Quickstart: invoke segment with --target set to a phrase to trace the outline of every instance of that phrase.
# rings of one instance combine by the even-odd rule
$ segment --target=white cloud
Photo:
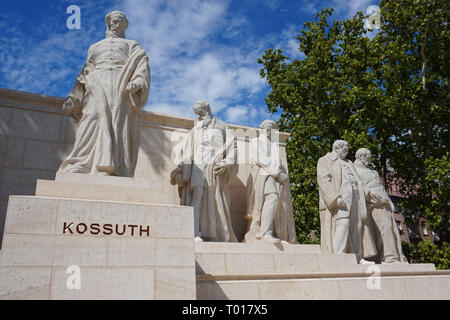
[[[258,107],[250,104],[248,105],[237,105],[230,107],[225,110],[225,119],[228,123],[239,124],[243,124],[247,126],[251,126],[258,127],[262,121],[266,119],[270,119],[276,121],[278,120],[279,116],[278,114],[270,114],[265,107]]]
[[[224,44],[215,40],[220,32],[226,39],[238,36],[240,28],[244,28],[248,22],[244,16],[231,17],[228,11],[229,1],[196,0],[192,1],[156,1],[149,3],[143,0],[136,1],[124,0],[123,6],[130,22],[126,37],[138,40],[148,53],[152,76],[152,86],[147,110],[167,113],[167,109],[178,115],[193,117],[192,105],[199,100],[205,100],[209,102],[214,113],[218,113],[241,101],[258,94],[265,85],[265,81],[259,77],[259,66],[257,62],[259,51],[248,44],[237,46],[230,44]]]
[[[60,19],[45,19],[49,16],[37,16],[30,28],[29,21],[20,16],[2,14],[0,18],[7,27],[7,31],[0,36],[0,60],[4,62],[0,66],[0,80],[5,83],[4,87],[13,89],[53,95],[61,95],[61,88],[64,87],[67,94],[74,82],[76,75],[80,71],[86,57],[87,50],[93,39],[100,38],[105,30],[98,30],[98,18],[103,19],[100,3],[95,4],[97,15],[91,16],[82,16],[81,30],[67,30],[65,20],[67,15],[65,4],[59,4],[52,9],[61,14]],[[82,13],[94,8],[93,4],[88,2],[84,4],[80,1]],[[102,8],[107,12],[108,8]]]
[[[365,15],[366,9],[371,5],[375,5],[379,1],[377,0],[333,0],[331,5],[335,8],[337,13],[340,14],[344,15],[346,18],[350,18],[354,16],[358,11],[362,11]]]
[[[226,118],[227,122],[234,123],[238,122],[241,119],[247,115],[248,115],[249,111],[247,107],[245,106],[233,106],[235,107],[231,107],[226,110]]]

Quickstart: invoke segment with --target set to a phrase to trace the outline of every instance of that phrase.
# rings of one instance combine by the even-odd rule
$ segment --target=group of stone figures
[[[384,187],[381,179],[377,172],[370,166],[372,156],[370,150],[364,148],[358,149],[355,155],[356,160],[354,164],[347,158],[349,147],[348,143],[342,140],[338,140],[333,144],[332,151],[319,159],[317,166],[317,179],[319,190],[319,204],[321,227],[321,246],[323,252],[339,254],[344,253],[355,253],[359,263],[372,263],[376,261],[387,263],[407,262],[402,252],[400,235],[393,215],[394,211],[394,206]]]
[[[204,101],[199,101],[194,106],[194,111],[198,118],[195,125],[176,148],[176,160],[177,166],[171,173],[171,183],[178,186],[182,205],[192,206],[194,210],[194,219],[195,241],[207,241],[237,242],[237,239],[232,229],[230,206],[230,181],[236,173],[236,141],[227,126],[212,115],[210,105]],[[280,147],[271,139],[271,135],[276,126],[272,120],[265,120],[261,125],[260,135],[256,140],[257,144],[251,167],[251,181],[248,187],[249,194],[248,203],[249,229],[245,236],[245,242],[251,242],[257,240],[273,243],[284,241],[292,243],[296,242],[295,226],[289,192],[288,177],[283,168],[279,154],[276,150]]]
[[[125,14],[119,11],[113,11],[106,15],[106,38],[94,44],[89,48],[87,60],[63,106],[64,113],[79,120],[73,150],[60,166],[59,172],[109,175],[133,177],[139,148],[139,132],[141,120],[141,109],[146,105],[150,88],[150,70],[146,53],[136,41],[124,39],[124,33],[129,24]],[[345,159],[349,145],[343,141],[337,141],[333,147],[333,152],[320,159],[318,165],[322,248],[329,253],[355,253],[360,261],[377,256],[382,262],[404,261],[399,244],[400,240],[392,213],[392,205],[376,172],[369,168],[370,152],[365,149],[358,150],[355,167]],[[214,241],[237,242],[231,223],[229,183],[237,167],[234,162],[236,143],[234,137],[227,137],[227,126],[212,115],[210,105],[203,100],[194,104],[194,111],[198,118],[193,128],[176,147],[176,166],[170,175],[171,183],[178,186],[181,204],[194,207],[194,229],[196,241]],[[276,126],[270,119],[262,122],[257,144],[255,161],[251,163],[251,180],[248,186],[248,210],[249,224],[244,242],[262,241],[276,244],[282,241],[296,243],[295,225],[287,173],[281,164],[277,143],[270,137]]]

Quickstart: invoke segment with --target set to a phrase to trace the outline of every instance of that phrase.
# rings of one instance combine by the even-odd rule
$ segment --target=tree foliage
[[[445,242],[439,247],[428,240],[414,244],[402,243],[403,251],[405,255],[411,263],[434,263],[437,270],[446,270],[450,269],[450,246]]]
[[[448,86],[450,37],[448,22],[450,2],[442,0],[386,0],[380,2],[381,12],[381,29],[373,37],[364,26],[364,16],[360,11],[351,19],[330,21],[334,9],[324,9],[315,16],[315,20],[304,24],[298,36],[299,50],[306,57],[302,60],[296,59],[289,61],[281,49],[268,49],[258,61],[262,64],[261,77],[265,78],[272,89],[265,100],[270,112],[282,111],[278,124],[281,130],[291,134],[286,148],[298,236],[300,243],[311,243],[310,231],[319,230],[318,195],[316,176],[316,165],[319,158],[331,150],[332,143],[339,138],[350,142],[350,159],[358,148],[365,147],[371,150],[374,157],[374,165],[386,182],[397,178],[406,197],[400,205],[411,210],[410,220],[418,219],[418,215],[426,215],[433,229],[439,229],[443,240],[448,239],[448,187],[449,172],[448,143],[449,139],[448,122],[450,115]],[[388,167],[394,168],[394,172],[389,172]],[[440,189],[445,185],[447,192]]]

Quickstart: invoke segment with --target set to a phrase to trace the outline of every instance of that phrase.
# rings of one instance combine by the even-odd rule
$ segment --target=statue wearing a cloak
[[[89,48],[87,61],[74,86],[71,90],[63,106],[64,113],[72,116],[79,121],[73,150],[60,166],[59,172],[63,172],[110,175],[132,177],[136,166],[139,147],[139,132],[141,124],[141,108],[146,105],[150,87],[150,73],[147,54],[136,41],[125,39],[124,34],[129,22],[121,11],[114,11],[105,16],[107,27],[106,38],[94,44]]]

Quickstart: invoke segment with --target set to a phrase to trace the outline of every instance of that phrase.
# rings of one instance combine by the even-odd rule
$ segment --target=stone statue
[[[357,176],[352,162],[346,158],[349,150],[349,146],[347,142],[343,140],[338,140],[333,143],[332,152],[327,154],[318,160],[317,169],[317,178],[319,190],[319,204],[321,228],[321,248],[324,253],[333,253],[337,254],[348,253],[355,253],[359,263],[371,263],[362,258],[367,256],[372,257],[377,254],[375,244],[363,224],[367,216],[363,190]]]
[[[121,11],[112,11],[106,15],[105,19],[107,27],[106,38],[94,44],[89,48],[87,60],[81,72],[76,79],[76,83],[65,100],[63,107],[64,113],[72,116],[79,121],[73,150],[60,166],[59,171],[64,172],[124,176],[132,178],[136,164],[139,145],[139,132],[141,124],[141,108],[146,105],[150,87],[150,71],[146,53],[135,40],[124,39],[124,33],[128,25],[127,17]]]
[[[229,183],[235,170],[234,158],[236,146],[234,136],[227,134],[227,126],[212,115],[210,105],[204,101],[199,101],[194,105],[193,109],[198,118],[194,126],[176,149],[177,159],[177,167],[171,173],[171,183],[179,186],[181,205],[194,206],[194,232],[196,241],[238,242],[232,228],[230,209]]]
[[[276,124],[271,120],[264,120],[260,126],[263,131],[261,135],[252,141],[254,148],[251,149],[251,155],[257,159],[251,159],[252,165],[252,174],[247,187],[249,191],[248,206],[248,215],[250,222],[249,229],[245,236],[245,242],[249,243],[260,240],[265,242],[274,243],[278,243],[284,241],[291,243],[296,243],[296,235],[288,176],[282,166],[279,151],[279,146],[273,136],[277,131]]]
[[[377,241],[378,257],[382,263],[388,263],[407,262],[407,258],[403,255],[400,236],[393,214],[394,210],[394,206],[384,187],[378,172],[370,167],[372,154],[367,148],[360,148],[355,155],[355,166],[356,172],[363,185],[367,208],[368,216],[373,219]]]

